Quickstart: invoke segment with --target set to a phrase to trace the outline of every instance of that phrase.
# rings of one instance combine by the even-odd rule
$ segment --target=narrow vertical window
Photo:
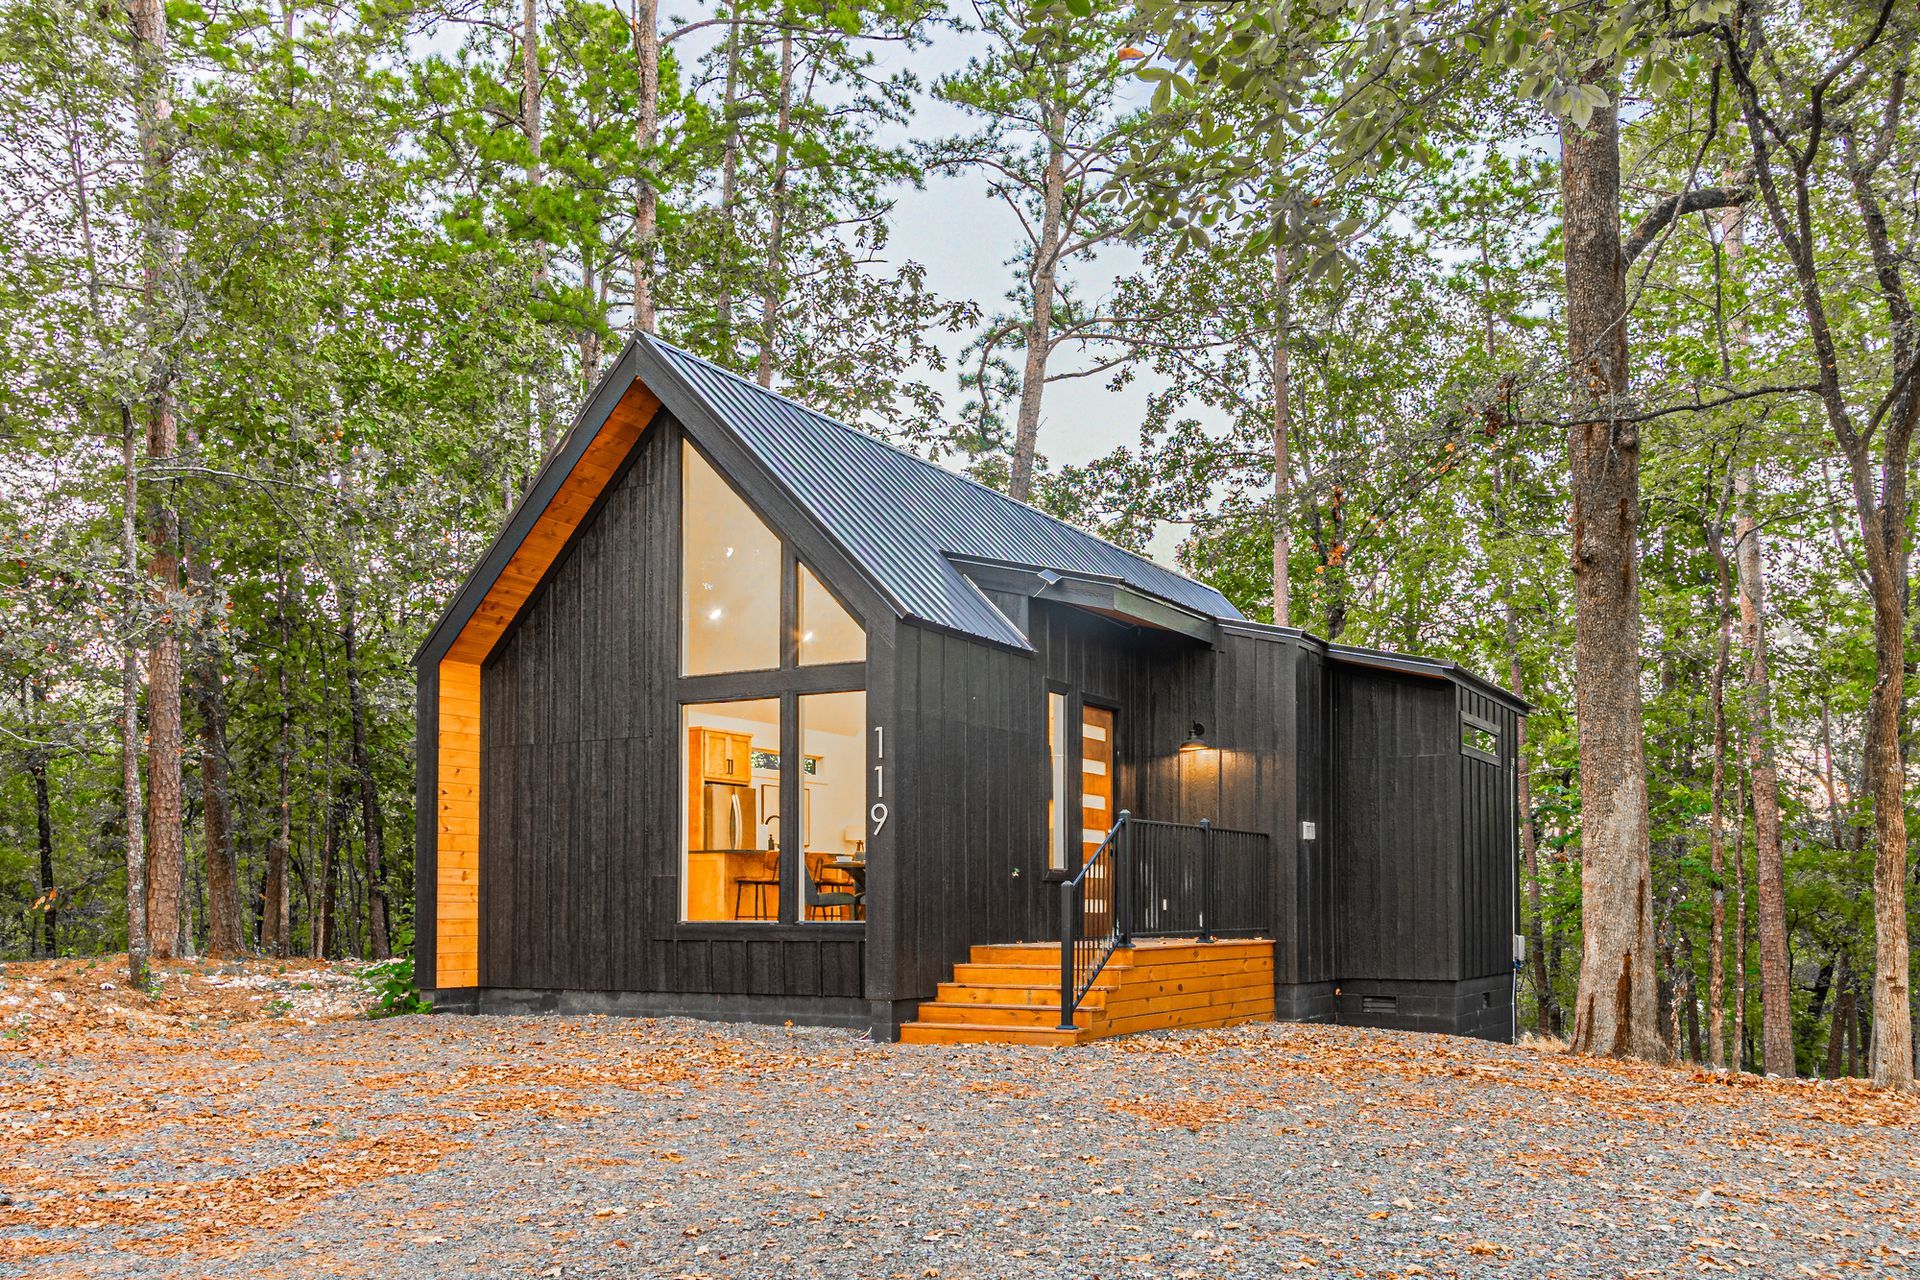
[[[804,921],[865,920],[868,779],[871,775],[866,726],[866,693],[859,691],[801,695],[798,699],[800,734],[800,803],[798,839],[802,852]]]
[[[1048,738],[1050,757],[1050,779],[1048,799],[1048,865],[1051,870],[1059,871],[1068,869],[1067,852],[1069,848],[1068,733],[1067,699],[1064,693],[1049,692],[1047,696]]]

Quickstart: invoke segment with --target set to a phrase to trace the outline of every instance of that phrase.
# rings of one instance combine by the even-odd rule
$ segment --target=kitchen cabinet
[[[746,783],[751,775],[751,735],[714,729],[694,728],[689,731],[693,736],[691,758],[701,761],[703,781]]]

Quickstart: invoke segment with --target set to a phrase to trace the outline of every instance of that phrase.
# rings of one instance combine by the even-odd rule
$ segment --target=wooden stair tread
[[[918,1019],[900,1029],[903,1042],[928,1044],[991,1043],[1066,1045],[1154,1029],[1216,1027],[1274,1017],[1273,944],[1266,940],[1199,941],[1192,939],[1154,939],[1116,950],[1074,1014],[1074,1029],[1059,1027],[1059,946],[1054,943],[983,944],[970,949],[968,960],[956,965],[953,981],[938,983],[936,999],[921,1003]]]

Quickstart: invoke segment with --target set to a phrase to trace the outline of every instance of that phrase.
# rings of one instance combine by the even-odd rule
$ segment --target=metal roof
[[[1208,617],[1237,621],[1243,616],[1221,593],[972,481],[783,397],[650,335],[643,340],[762,464],[907,614],[932,624],[1025,649],[1031,647],[1015,627],[947,557],[965,557],[1110,579]]]

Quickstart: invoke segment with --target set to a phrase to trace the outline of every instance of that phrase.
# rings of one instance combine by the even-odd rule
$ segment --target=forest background
[[[1473,0],[1294,0],[1244,5],[1076,0],[369,1],[363,5],[126,0],[79,7],[0,2],[0,954],[299,954],[380,957],[406,950],[411,923],[413,650],[627,335],[642,328],[1221,587],[1243,610],[1336,640],[1453,658],[1532,701],[1522,767],[1523,1023],[1588,1050],[1905,1084],[1912,1080],[1910,442],[1920,403],[1912,293],[1920,234],[1920,131],[1906,85],[1920,28],[1915,0],[1478,3]],[[941,237],[928,184],[1000,210]]]

